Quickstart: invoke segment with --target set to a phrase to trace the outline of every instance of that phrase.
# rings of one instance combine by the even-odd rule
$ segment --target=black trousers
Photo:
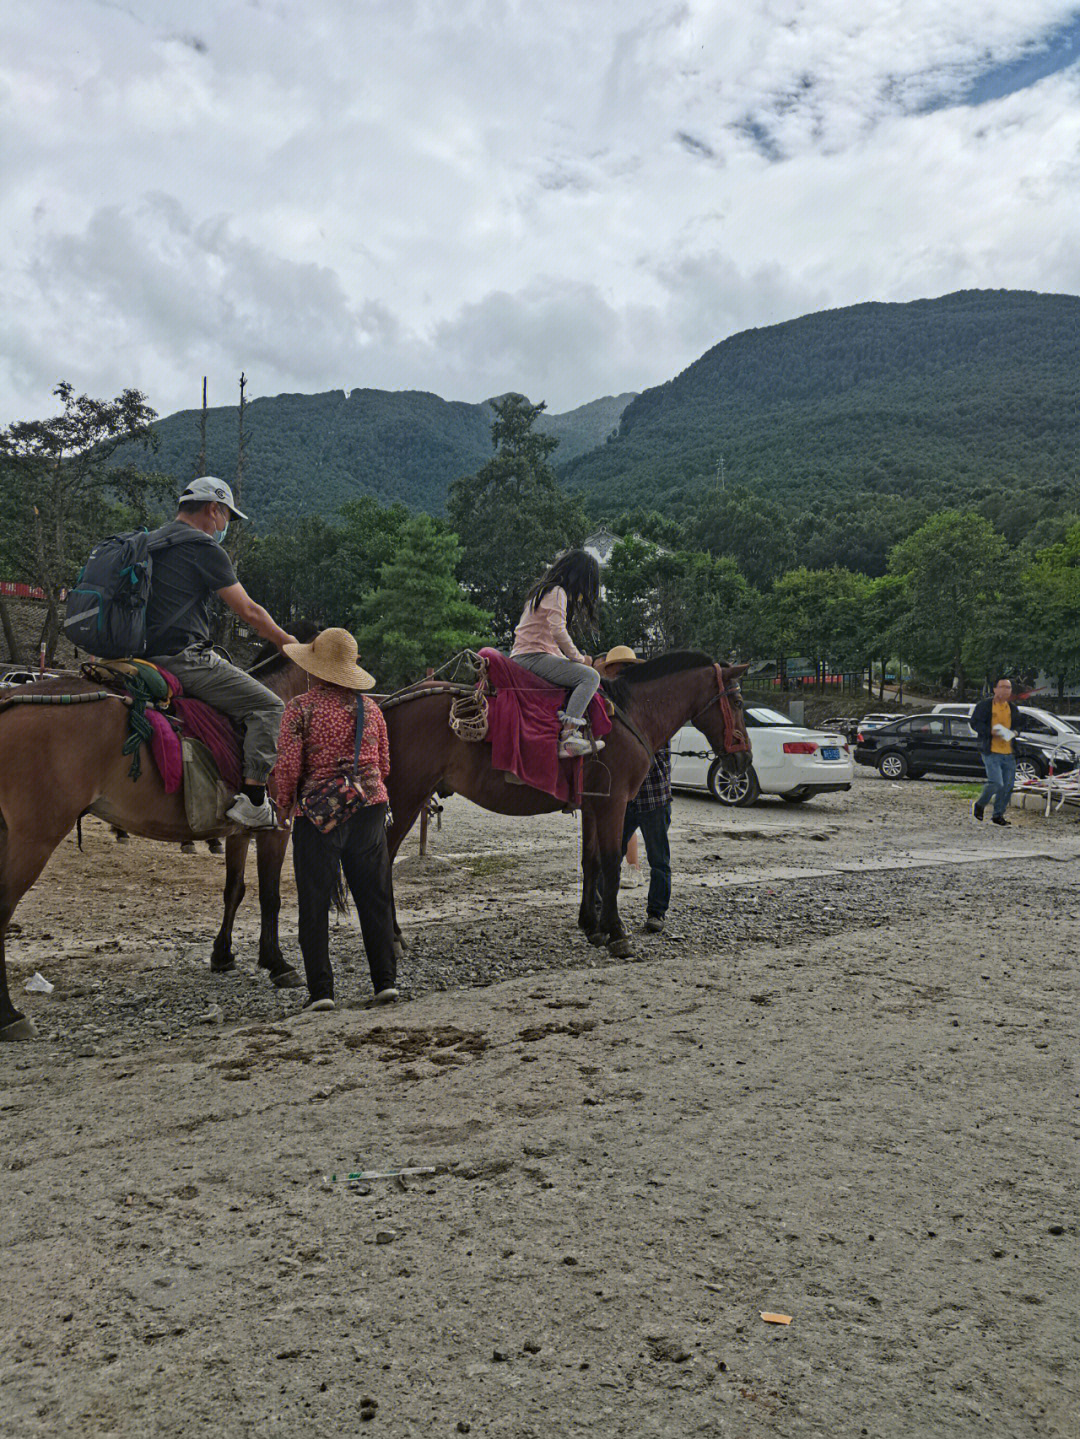
[[[339,864],[357,908],[375,993],[396,983],[390,859],[386,839],[386,804],[369,806],[328,833],[322,833],[307,818],[297,817],[293,830],[293,856],[298,898],[299,942],[311,998],[318,999],[334,996],[334,977],[329,955],[329,912],[337,882]]]

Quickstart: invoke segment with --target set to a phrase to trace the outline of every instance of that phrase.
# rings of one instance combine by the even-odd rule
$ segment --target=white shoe
[[[226,818],[244,828],[253,830],[272,829],[277,828],[277,818],[274,808],[267,798],[258,806],[245,793],[240,792],[226,813]]]
[[[396,988],[391,986],[383,989],[376,993],[373,1000],[374,1004],[379,1006],[395,1002],[399,997],[399,992]]]
[[[558,753],[559,758],[582,757],[592,754],[594,750],[602,749],[605,743],[601,740],[590,741],[583,732],[583,723],[570,721],[565,723],[560,738]]]

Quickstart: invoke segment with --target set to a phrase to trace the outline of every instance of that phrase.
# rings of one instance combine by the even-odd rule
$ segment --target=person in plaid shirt
[[[669,744],[655,752],[653,762],[638,792],[627,805],[622,842],[622,852],[624,856],[634,834],[640,830],[644,841],[650,872],[645,930],[656,934],[663,930],[671,895],[671,876],[669,832],[671,817],[671,752]],[[628,664],[640,663],[637,656],[629,646],[615,646],[598,666],[605,678],[615,679]]]

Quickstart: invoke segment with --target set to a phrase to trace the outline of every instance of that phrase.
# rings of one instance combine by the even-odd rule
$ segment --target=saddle
[[[86,662],[81,668],[82,676],[103,688],[123,696],[130,707],[129,734],[123,752],[132,756],[131,777],[137,779],[141,771],[141,748],[147,742],[167,793],[176,793],[185,782],[185,799],[193,779],[192,766],[202,770],[198,788],[204,792],[209,784],[222,786],[214,805],[220,805],[240,788],[242,776],[241,735],[229,718],[202,701],[185,696],[176,677],[140,658]],[[207,818],[205,803],[199,805],[201,823],[191,825],[197,831],[212,828],[216,822]]]
[[[583,760],[559,760],[557,753],[561,722],[558,714],[565,701],[565,689],[553,685],[515,663],[499,651],[486,647],[477,655],[479,675],[475,691],[454,701],[450,724],[460,738],[478,741],[485,739],[490,743],[492,767],[565,803],[576,806],[581,802]],[[600,738],[610,731],[613,723],[599,694],[591,702],[588,717],[594,736]]]

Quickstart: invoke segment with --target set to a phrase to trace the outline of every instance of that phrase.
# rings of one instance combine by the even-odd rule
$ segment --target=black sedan
[[[965,718],[937,714],[923,714],[905,718],[879,728],[858,732],[854,754],[857,763],[877,767],[882,776],[890,780],[915,779],[929,772],[983,777],[984,770],[975,733]],[[1074,769],[1077,762],[1076,752],[1059,748],[1055,740],[1020,734],[1014,742],[1017,764],[1017,778],[1044,778],[1052,765],[1056,774]]]

